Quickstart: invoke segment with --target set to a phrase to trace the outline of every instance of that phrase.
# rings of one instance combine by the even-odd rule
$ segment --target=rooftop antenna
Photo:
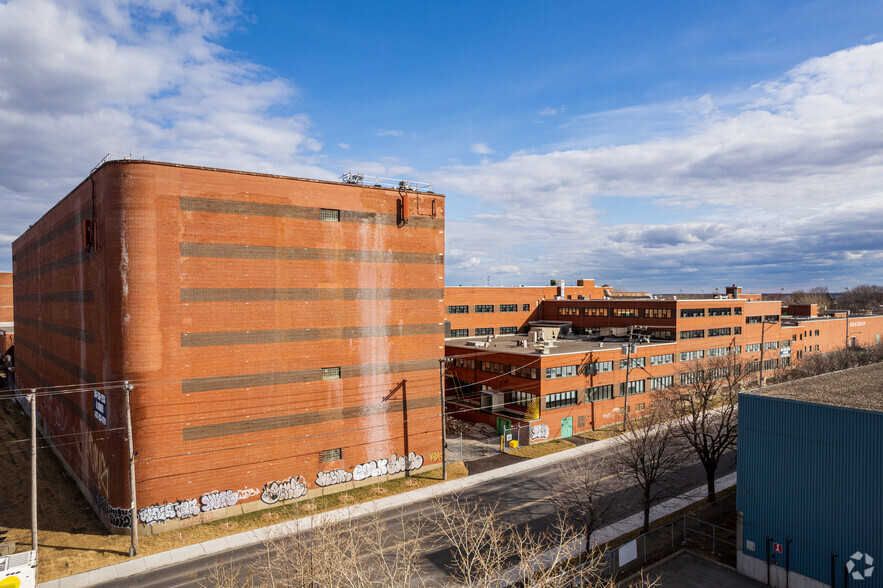
[[[490,287],[490,275],[488,275],[487,278],[487,287]]]

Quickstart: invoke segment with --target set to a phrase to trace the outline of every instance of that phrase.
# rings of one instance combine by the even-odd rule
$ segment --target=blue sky
[[[149,0],[0,0],[0,246],[0,272],[12,268],[8,244],[71,188],[108,152],[179,162],[332,179],[347,171],[430,182],[447,197],[447,284],[539,284],[554,278],[591,278],[625,288],[666,292],[711,290],[736,282],[751,290],[776,291],[824,285],[835,291],[862,283],[883,283],[883,6],[878,2],[240,2]]]

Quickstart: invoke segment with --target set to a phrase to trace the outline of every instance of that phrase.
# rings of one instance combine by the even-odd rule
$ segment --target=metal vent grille
[[[340,222],[340,210],[332,209],[326,209],[322,208],[320,211],[320,220],[325,221]]]

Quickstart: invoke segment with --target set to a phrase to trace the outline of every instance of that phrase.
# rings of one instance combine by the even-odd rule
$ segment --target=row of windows
[[[641,357],[642,358],[636,358],[626,359],[620,360],[620,368],[618,369],[624,370],[628,368],[633,369],[645,366],[645,358]]]
[[[488,328],[477,328],[473,331],[475,336],[481,336],[494,335],[495,330],[492,326]],[[451,329],[450,334],[450,338],[469,337],[469,329]],[[502,335],[516,334],[519,327],[511,326],[499,328],[499,334]]]
[[[467,314],[470,312],[469,305],[449,305],[447,309],[448,314]],[[494,304],[476,304],[474,307],[474,313],[493,313],[495,308]],[[518,304],[499,304],[499,312],[518,312]],[[522,304],[522,311],[528,312],[531,310],[531,306],[528,302],[527,304]]]
[[[546,368],[546,379],[553,379],[576,376],[578,371],[579,365],[571,365],[569,366],[565,366]]]
[[[617,307],[610,309],[610,316],[632,318],[654,318],[671,319],[673,314],[671,309],[637,308],[623,308]],[[558,314],[561,316],[575,316],[608,317],[608,308],[566,307],[558,307]]]
[[[708,350],[708,357],[720,357],[732,354],[737,354],[741,353],[741,346],[733,346],[731,347],[724,347],[712,349]]]
[[[491,373],[502,374],[509,374],[522,378],[539,380],[539,368],[533,367],[520,367],[496,362],[480,361],[477,364],[480,370]],[[470,358],[458,358],[455,362],[455,366],[467,369],[473,369],[477,366],[475,360]]]
[[[572,390],[568,391],[545,395],[545,401],[546,409],[552,409],[575,405],[578,403],[578,394],[577,390]]]
[[[739,335],[742,333],[741,327],[723,327],[719,328],[712,328],[707,330],[707,337],[713,337]],[[694,330],[682,331],[680,333],[680,339],[683,340],[703,338],[706,336],[705,331],[701,329]]]
[[[746,324],[760,324],[761,322],[768,323],[779,323],[780,315],[764,315],[762,316],[759,315],[755,316],[746,316]]]
[[[651,356],[651,366],[670,364],[674,362],[674,354],[662,354],[664,355]]]
[[[704,338],[705,336],[705,332],[703,329],[696,330],[680,331],[680,339],[682,340]]]
[[[711,317],[715,317],[737,315],[742,315],[742,307],[713,307],[707,309],[707,316]],[[706,317],[706,309],[702,308],[685,308],[680,311],[681,318],[689,318]]]

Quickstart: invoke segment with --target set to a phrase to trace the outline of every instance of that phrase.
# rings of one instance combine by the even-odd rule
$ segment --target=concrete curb
[[[193,545],[186,546],[39,584],[40,588],[77,588],[91,586],[99,583],[123,579],[140,573],[250,545],[257,545],[267,540],[287,536],[309,528],[318,522],[327,523],[403,507],[418,502],[469,488],[494,479],[502,478],[550,465],[602,450],[608,447],[615,441],[614,437],[567,450],[499,468],[482,473],[391,496],[360,504],[321,513],[251,531],[243,532]],[[603,529],[599,533],[609,530],[637,517],[639,527],[643,516],[639,513]],[[683,498],[679,497],[656,506],[651,511],[652,520],[669,513],[654,515],[654,511]],[[703,486],[683,496],[691,496],[698,492],[705,496]],[[632,527],[617,533],[613,538],[636,528]],[[681,502],[673,511],[683,507],[687,503]],[[599,537],[592,537],[596,541],[608,541]]]

